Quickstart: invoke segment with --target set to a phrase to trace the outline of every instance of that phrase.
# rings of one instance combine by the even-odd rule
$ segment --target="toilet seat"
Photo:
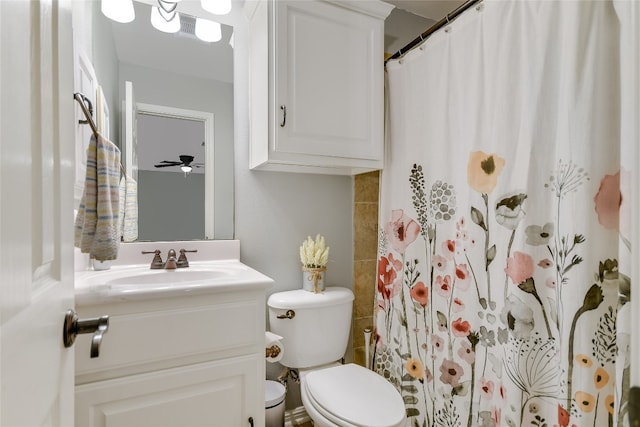
[[[394,427],[404,425],[405,417],[405,408],[402,398],[396,389],[382,377],[369,370],[354,364],[347,364],[308,372],[302,378],[303,392],[309,405],[322,416],[335,425],[347,427]]]

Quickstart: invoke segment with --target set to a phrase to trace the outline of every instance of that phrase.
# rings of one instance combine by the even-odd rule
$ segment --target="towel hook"
[[[93,114],[93,107],[91,101],[83,94],[78,92],[74,94],[74,99],[79,103],[84,114],[87,120],[79,120],[79,124],[89,124],[94,134],[97,139],[98,133],[97,128],[92,118]]]
[[[84,103],[86,108],[88,111],[90,116],[92,117],[93,115],[93,106],[91,100],[83,94],[81,93],[76,94],[82,99],[78,102]],[[87,120],[79,120],[80,125],[81,124],[87,124],[90,122]]]

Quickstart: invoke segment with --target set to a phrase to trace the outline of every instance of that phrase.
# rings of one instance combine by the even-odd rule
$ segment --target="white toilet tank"
[[[330,363],[340,359],[344,356],[348,342],[351,325],[353,294],[350,289],[339,287],[327,287],[323,293],[314,293],[301,289],[271,294],[268,300],[270,330],[283,337],[283,357],[280,362],[285,366],[292,368],[306,368]],[[289,311],[291,318],[286,317]]]

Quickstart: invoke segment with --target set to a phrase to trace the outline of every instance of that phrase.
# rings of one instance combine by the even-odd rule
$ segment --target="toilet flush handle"
[[[295,311],[291,309],[288,309],[285,314],[277,315],[276,317],[279,319],[293,319],[295,316]]]

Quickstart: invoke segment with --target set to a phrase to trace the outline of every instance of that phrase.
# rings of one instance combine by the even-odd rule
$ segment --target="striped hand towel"
[[[123,242],[132,242],[138,239],[138,210],[137,187],[137,182],[132,178],[126,176],[121,179],[119,192],[120,200],[120,231]]]
[[[75,246],[80,248],[82,253],[89,253],[91,258],[101,261],[113,260],[117,258],[119,235],[118,225],[119,207],[120,149],[111,142],[99,135],[97,139],[92,136],[87,152],[87,162],[85,182],[85,187],[76,218],[74,240]]]

